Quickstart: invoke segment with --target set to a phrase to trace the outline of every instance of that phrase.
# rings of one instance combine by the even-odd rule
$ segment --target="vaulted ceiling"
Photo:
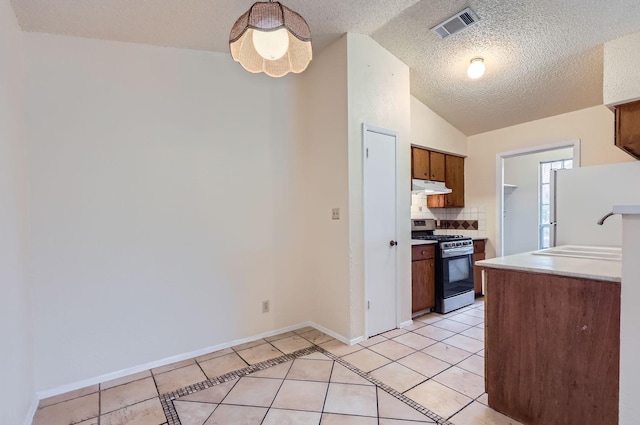
[[[312,32],[315,55],[347,31],[369,35],[410,67],[412,94],[464,133],[470,135],[600,104],[602,100],[603,42],[640,30],[640,0],[387,0],[282,0],[283,4],[300,13],[308,22]],[[173,47],[228,52],[228,34],[235,20],[250,7],[253,1],[223,0],[11,0],[23,30]],[[429,29],[466,7],[471,7],[481,20],[478,24],[444,40],[439,39]],[[466,75],[467,64],[476,56],[484,57],[487,71],[480,80],[471,80]]]

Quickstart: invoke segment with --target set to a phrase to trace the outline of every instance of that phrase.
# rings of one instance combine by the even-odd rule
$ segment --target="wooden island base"
[[[538,273],[531,273],[490,268],[485,268],[486,312],[486,354],[486,388],[490,407],[528,425],[597,425],[618,423],[620,329],[620,283],[581,279]]]

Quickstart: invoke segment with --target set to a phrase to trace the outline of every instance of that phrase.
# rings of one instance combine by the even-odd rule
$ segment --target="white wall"
[[[398,131],[397,148],[397,238],[398,283],[401,287],[401,297],[399,301],[401,322],[411,320],[410,217],[410,159],[411,125],[410,78],[408,66],[402,62],[369,37],[356,34],[347,34],[348,48],[348,138],[349,186],[350,278],[351,337],[363,336],[364,331],[364,268],[363,176],[362,133],[362,123]]]
[[[0,298],[0,411],[0,422],[4,424],[21,424],[26,418],[34,400],[34,373],[33,368],[30,288],[27,282],[25,270],[26,250],[26,216],[27,212],[26,193],[26,144],[24,132],[24,68],[23,37],[9,0],[0,0],[0,284],[2,291]]]
[[[431,149],[466,156],[467,154],[467,137],[460,131],[434,112],[415,97],[411,96],[411,143]]]
[[[613,141],[614,114],[603,105],[581,110],[476,135],[469,137],[468,156],[465,162],[466,202],[472,205],[485,205],[487,209],[487,235],[489,239],[487,246],[488,259],[495,255],[495,244],[497,216],[496,205],[496,158],[498,154],[526,148],[579,139],[581,140],[581,165],[585,166],[632,161],[632,157],[615,147]]]
[[[302,265],[300,282],[307,285],[309,319],[350,339],[349,272],[349,207],[347,145],[347,37],[344,36],[315,56],[309,68],[304,72],[296,94],[296,114],[292,120],[296,126],[297,140],[295,146],[299,170],[296,182],[297,192],[302,197],[295,218],[299,249],[296,262]],[[341,220],[331,220],[331,208],[341,208]]]
[[[308,195],[294,190],[297,169],[292,131],[289,126],[295,77],[277,80],[243,71],[228,55],[31,33],[25,34],[27,57],[27,124],[30,153],[32,274],[34,285],[37,390],[47,389],[306,321],[305,282],[297,282],[296,262],[292,262],[294,205],[305,200]],[[271,314],[261,314],[261,300],[271,300]]]
[[[640,340],[637,336],[640,332],[640,315],[637,305],[637,301],[640,294],[640,254],[640,214],[628,214],[623,217],[623,235],[622,250],[623,254],[622,269],[621,304],[620,333],[620,414],[619,425],[636,425],[640,416],[640,405],[637,400],[640,393],[640,367],[638,360],[640,353]]]
[[[603,88],[603,102],[607,105],[613,105],[640,99],[640,79],[636,77],[640,66],[640,35],[640,31],[606,43],[604,45],[604,65]]]
[[[505,183],[516,185],[516,188],[505,188],[504,225],[504,255],[508,255],[537,250],[539,235],[539,175],[540,163],[545,162],[564,159],[571,159],[573,155],[573,149],[560,149],[508,158],[504,162],[504,179]]]

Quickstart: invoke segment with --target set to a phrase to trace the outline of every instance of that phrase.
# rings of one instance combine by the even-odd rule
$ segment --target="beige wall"
[[[27,56],[27,138],[29,143],[32,259],[30,265],[34,291],[36,389],[46,391],[121,370],[311,320],[346,339],[360,338],[364,332],[362,177],[362,122],[399,131],[398,228],[402,321],[410,320],[409,177],[410,105],[408,67],[366,36],[346,35],[316,57],[306,74],[279,79],[245,73],[225,54],[165,48],[33,33],[25,35]],[[342,208],[342,220],[330,220],[333,207]],[[271,313],[261,314],[261,300],[271,301]],[[187,318],[193,332],[182,332],[184,324],[175,317]]]
[[[488,257],[495,256],[496,221],[496,159],[498,154],[507,152],[578,139],[581,141],[581,165],[586,166],[631,161],[631,157],[614,146],[613,141],[613,130],[614,120],[613,113],[603,105],[534,121],[469,137],[468,142],[468,157],[466,161],[466,203],[486,206],[487,216],[487,235],[489,239],[487,247]]]
[[[351,276],[350,294],[351,328],[350,334],[352,338],[364,335],[364,263],[363,182],[362,123],[397,131],[397,226],[398,250],[397,260],[398,270],[397,279],[401,289],[401,296],[399,301],[401,322],[411,320],[410,229],[410,193],[408,186],[410,175],[410,144],[411,140],[410,103],[410,79],[408,66],[402,62],[369,37],[356,34],[348,34],[348,113],[349,207],[349,216]]]
[[[34,322],[37,390],[46,390],[308,321],[306,306],[306,280],[301,280],[293,253],[299,250],[292,227],[298,205],[313,195],[294,186],[299,171],[297,147],[289,119],[295,109],[292,99],[296,76],[282,80],[247,73],[226,54],[30,33],[26,33],[28,137],[31,191],[30,274],[34,283]],[[261,300],[271,300],[271,313],[261,313]]]
[[[296,190],[302,201],[295,206],[297,213],[293,218],[300,248],[296,254],[296,262],[301,265],[299,281],[305,288],[306,303],[311,320],[324,327],[330,329],[346,338],[350,338],[349,245],[348,145],[347,108],[347,37],[343,36],[315,57],[310,66],[302,75],[296,96],[296,114],[293,118],[296,128],[295,156],[297,160],[297,170]],[[331,220],[331,208],[341,208],[341,220]]]
[[[35,408],[33,348],[32,344],[33,334],[31,318],[31,300],[26,268],[27,252],[26,238],[27,228],[26,144],[24,116],[24,55],[23,36],[9,0],[0,0],[0,287],[2,291],[0,299],[0,420],[4,424],[24,424],[30,408]]]
[[[603,102],[607,105],[613,105],[640,99],[640,78],[638,78],[638,71],[640,67],[640,31],[606,43],[604,45],[604,69],[603,92]]]
[[[467,136],[446,121],[417,99],[411,95],[411,144],[421,146],[432,149],[467,156]]]

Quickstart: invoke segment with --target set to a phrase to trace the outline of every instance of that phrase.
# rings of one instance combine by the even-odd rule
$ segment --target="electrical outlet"
[[[270,304],[269,300],[266,300],[262,302],[262,313],[268,313],[270,310]]]
[[[339,220],[340,218],[340,208],[333,208],[332,211],[332,220]]]

